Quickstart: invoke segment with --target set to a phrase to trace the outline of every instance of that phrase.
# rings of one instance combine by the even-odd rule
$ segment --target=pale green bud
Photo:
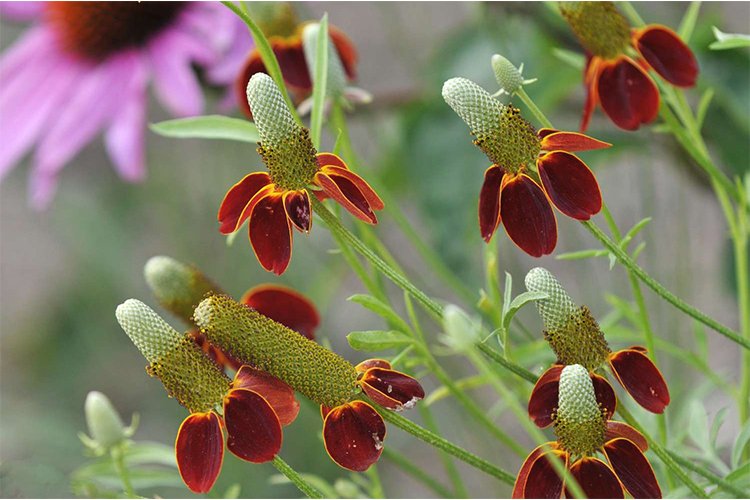
[[[144,276],[155,297],[161,305],[189,323],[194,307],[210,292],[219,293],[217,287],[195,267],[188,265],[166,256],[156,256],[149,259],[144,268]]]
[[[105,395],[96,391],[92,391],[87,394],[84,409],[87,426],[92,439],[98,446],[107,449],[121,442],[128,437],[128,430],[124,425],[119,414]]]
[[[443,318],[443,327],[445,334],[442,339],[443,343],[459,351],[463,351],[471,348],[481,341],[481,326],[480,322],[470,316],[461,308],[452,304],[448,304],[444,309]]]
[[[512,94],[519,90],[523,84],[524,80],[520,70],[513,65],[508,59],[499,54],[494,54],[491,59],[491,64],[496,80],[501,88],[508,94]]]
[[[329,35],[327,43],[327,59],[328,65],[327,69],[326,90],[326,94],[335,97],[341,95],[346,86],[347,80],[343,64],[333,43]],[[313,82],[315,81],[316,61],[318,37],[320,30],[320,23],[310,23],[305,26],[302,33],[303,45],[306,62]]]

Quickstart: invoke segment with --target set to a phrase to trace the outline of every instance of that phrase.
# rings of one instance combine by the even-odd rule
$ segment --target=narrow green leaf
[[[545,299],[550,296],[544,292],[538,292],[527,291],[515,297],[511,303],[503,318],[503,324],[506,329],[508,328],[513,317],[524,305],[530,302]]]
[[[382,317],[387,321],[391,321],[393,326],[398,327],[395,329],[402,331],[411,331],[411,329],[407,323],[387,304],[372,296],[364,294],[357,294],[348,298],[348,300],[359,304]]]
[[[731,465],[732,469],[736,469],[740,464],[744,450],[750,443],[750,421],[747,421],[736,439],[733,446],[731,456]]]
[[[503,301],[502,309],[501,313],[503,317],[508,313],[512,299],[512,278],[511,274],[506,271],[505,273],[505,277]]]
[[[582,54],[565,49],[557,48],[552,48],[553,55],[563,62],[577,69],[582,70],[585,65],[585,58]]]
[[[347,337],[349,344],[353,349],[363,351],[378,351],[388,349],[401,347],[413,343],[412,339],[404,333],[397,331],[369,330],[371,331],[355,331],[348,334]]]
[[[713,29],[714,34],[717,41],[710,44],[709,47],[712,50],[724,50],[747,47],[750,47],[750,35],[742,34],[734,34],[724,33],[714,26]]]
[[[313,106],[311,114],[311,137],[316,148],[320,148],[321,135],[324,113],[327,83],[328,69],[328,49],[329,45],[328,36],[328,16],[326,12],[320,20],[316,43],[315,62],[315,66],[313,80]]]
[[[632,260],[636,262],[639,256],[646,247],[646,242],[642,241],[639,245],[638,244],[632,253]]]
[[[693,0],[687,8],[679,26],[678,33],[681,39],[687,44],[692,35],[698,16],[701,2]]]
[[[578,260],[595,257],[600,257],[608,255],[609,251],[602,249],[587,249],[589,250],[584,250],[559,254],[555,258],[559,260]]]
[[[159,135],[176,138],[193,138],[218,139],[254,143],[260,141],[256,126],[247,120],[216,115],[201,116],[169,120],[150,124],[150,129]]]
[[[633,238],[644,228],[652,221],[651,217],[646,217],[634,225],[626,234],[623,238],[620,243],[620,247],[624,250],[626,250],[628,245]]]
[[[707,88],[702,95],[697,108],[696,117],[696,121],[697,129],[700,130],[703,124],[708,110],[715,93],[713,87]]]

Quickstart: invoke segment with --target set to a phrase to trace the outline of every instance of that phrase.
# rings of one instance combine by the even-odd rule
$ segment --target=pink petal
[[[0,3],[0,17],[5,21],[24,22],[31,21],[40,17],[44,8],[44,2],[14,2],[4,1]]]

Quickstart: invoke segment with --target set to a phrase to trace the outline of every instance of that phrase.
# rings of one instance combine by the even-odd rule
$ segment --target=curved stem
[[[676,463],[714,483],[720,488],[730,493],[734,494],[738,498],[743,498],[748,497],[749,492],[735,486],[731,483],[725,480],[719,476],[697,465],[692,461],[687,459],[676,453],[669,450],[665,450],[668,454]]]
[[[272,461],[273,466],[286,477],[304,494],[309,498],[314,499],[321,499],[326,497],[319,490],[310,484],[297,472],[283,460],[280,456],[276,455]]]
[[[544,127],[549,128],[554,128],[551,122],[528,95],[522,86],[516,93],[524,104],[528,107],[530,111],[540,122]]]
[[[452,459],[448,454],[441,450],[439,454],[441,460],[455,492],[454,494],[449,495],[449,497],[468,498],[469,496],[459,472],[455,464]],[[431,410],[427,405],[418,405],[418,409],[427,429],[434,433],[438,434],[438,427]]]
[[[110,454],[114,467],[118,474],[122,483],[124,493],[127,498],[136,498],[136,495],[129,477],[127,469],[125,466],[122,446],[117,446],[111,449]]]
[[[410,460],[404,456],[388,447],[383,449],[383,456],[388,460],[394,463],[402,471],[411,476],[438,495],[444,498],[455,498],[457,495],[441,484],[437,482],[434,478],[422,469],[418,467]]]

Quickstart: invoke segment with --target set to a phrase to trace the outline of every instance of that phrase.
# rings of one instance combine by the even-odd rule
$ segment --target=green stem
[[[111,449],[110,454],[114,467],[118,474],[122,483],[124,493],[127,498],[137,498],[128,474],[127,468],[125,466],[122,446],[117,446]]]
[[[381,499],[385,498],[385,495],[380,476],[377,464],[373,464],[366,472],[366,473],[370,479],[370,494],[371,498],[376,498]]]
[[[750,339],[745,339],[735,331],[725,326],[677,297],[649,275],[632,260],[629,255],[614,242],[592,221],[581,222],[615,257],[619,262],[635,275],[658,295],[671,304],[688,315],[745,348],[750,350]]]
[[[676,463],[714,483],[720,488],[730,493],[734,494],[738,498],[745,498],[750,497],[750,491],[744,490],[741,489],[717,475],[697,465],[692,461],[687,459],[676,453],[669,450],[666,450],[669,455]]]
[[[452,459],[446,452],[439,450],[439,456],[442,462],[456,494],[451,494],[450,497],[464,498],[468,498],[468,493],[459,472],[456,467]],[[437,424],[429,407],[424,405],[418,405],[419,412],[424,422],[427,429],[435,434],[439,434]]]
[[[533,384],[537,381],[538,377],[524,368],[509,361],[498,352],[485,344],[481,343],[477,345],[479,350],[489,358],[520,377]]]
[[[522,86],[516,93],[523,103],[528,107],[530,112],[535,116],[544,127],[549,128],[554,128],[551,122],[528,95]]]
[[[383,456],[388,460],[397,465],[399,469],[407,474],[434,492],[434,493],[443,498],[454,498],[457,496],[447,488],[436,481],[437,480],[417,466],[409,459],[389,447],[385,447],[383,451]]]
[[[745,339],[750,340],[750,270],[748,266],[748,223],[746,214],[740,213],[738,217],[738,230],[734,238],[735,267],[740,315],[741,330]],[[750,417],[750,351],[744,351],[743,356],[739,402],[740,423],[744,424]]]
[[[397,413],[383,408],[378,405],[374,405],[385,420],[429,444],[448,453],[469,465],[478,469],[512,486],[515,481],[515,476],[502,469],[441,437],[414,423]]]
[[[325,497],[318,489],[308,483],[305,479],[283,460],[280,456],[276,455],[273,459],[272,464],[275,468],[291,481],[299,490],[309,498],[314,499],[321,499]]]

